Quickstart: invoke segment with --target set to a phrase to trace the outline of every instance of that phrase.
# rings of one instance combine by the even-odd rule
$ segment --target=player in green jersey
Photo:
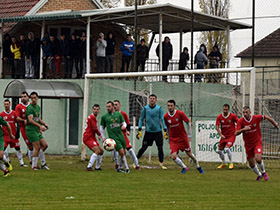
[[[40,107],[37,103],[37,102],[39,98],[37,93],[33,91],[30,95],[31,100],[31,104],[27,107],[26,112],[27,124],[25,130],[26,128],[26,134],[30,142],[32,143],[33,147],[32,169],[33,170],[37,170],[40,168],[37,166],[39,153],[43,153],[47,149],[48,145],[43,136],[42,137],[42,132],[46,131],[49,127],[41,118],[40,115]],[[42,160],[42,154],[40,154],[41,162],[42,169],[46,169],[49,170],[49,167],[46,165],[44,157]]]
[[[114,109],[114,104],[112,101],[108,101],[110,102],[107,102],[106,107],[108,112],[102,116],[101,121],[100,131],[103,139],[104,141],[106,139],[104,133],[104,129],[107,128],[107,131],[109,138],[114,139],[116,143],[116,149],[119,153],[120,158],[121,156],[120,163],[125,167],[125,171],[120,167],[116,170],[119,172],[129,173],[130,171],[127,162],[125,154],[126,144],[124,136],[122,130],[125,130],[127,125],[124,119],[122,114],[119,112],[115,112]]]
[[[4,140],[3,135],[2,126],[6,126],[10,137],[11,139],[15,139],[15,138],[12,133],[11,127],[10,127],[9,123],[7,123],[0,115],[0,160],[2,160],[4,162],[4,166],[0,161],[0,169],[4,172],[4,177],[10,176],[10,171],[12,170],[12,166],[7,160],[4,154]]]

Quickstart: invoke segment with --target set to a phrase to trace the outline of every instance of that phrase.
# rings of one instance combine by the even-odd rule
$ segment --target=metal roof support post
[[[179,43],[179,58],[181,53],[182,52],[183,46],[183,32],[181,28],[180,32]]]
[[[162,48],[163,48],[162,43],[162,14],[160,11],[159,18],[159,69],[161,72],[163,68],[162,67],[162,59],[163,55]]]
[[[90,63],[91,65],[90,59],[90,55],[91,51],[90,46],[90,17],[88,17],[87,22],[87,29],[86,34],[87,32],[86,46],[87,44],[86,50],[87,48],[86,53],[86,73],[89,74],[90,74]]]
[[[228,24],[227,29],[227,35],[228,39],[227,48],[227,68],[230,68],[230,59],[231,53],[230,55],[231,51],[231,46],[230,31],[230,27]]]
[[[0,39],[0,78],[3,78],[3,36],[4,24],[5,23],[1,22],[1,26]]]
[[[43,74],[43,51],[41,47],[40,53],[41,57],[40,55],[40,65],[39,69],[40,67],[39,72],[40,70],[39,78],[42,79],[44,75]],[[42,21],[41,34],[41,41],[43,37],[44,37],[45,29],[45,20]],[[44,73],[46,73],[45,71]]]

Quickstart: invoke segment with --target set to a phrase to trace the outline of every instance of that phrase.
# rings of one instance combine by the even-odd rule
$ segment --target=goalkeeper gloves
[[[137,135],[136,133],[136,138],[139,139],[142,137],[142,132],[140,131],[138,131]]]
[[[164,133],[164,138],[167,139],[168,139],[168,136],[166,130]]]

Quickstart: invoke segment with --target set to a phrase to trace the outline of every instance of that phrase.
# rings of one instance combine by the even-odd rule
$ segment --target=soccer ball
[[[104,139],[103,146],[105,150],[110,151],[114,150],[116,146],[116,142],[112,139],[109,138],[105,140]]]

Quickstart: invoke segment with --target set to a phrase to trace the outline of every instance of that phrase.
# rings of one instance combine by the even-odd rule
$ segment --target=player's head
[[[176,105],[176,104],[175,100],[171,99],[170,100],[169,99],[167,103],[168,111],[171,113],[173,113],[175,109]]]
[[[230,105],[228,104],[224,104],[223,107],[223,114],[226,115],[228,114],[230,109]]]
[[[251,111],[249,106],[244,106],[243,109],[243,115],[245,118],[245,119],[249,120],[251,115]]]
[[[112,101],[108,101],[106,105],[107,110],[110,114],[111,113],[114,111],[114,103]]]
[[[92,107],[92,112],[96,117],[100,111],[100,107],[99,104],[94,104]]]
[[[21,102],[25,104],[29,101],[29,96],[27,92],[25,91],[24,90],[21,94]]]
[[[37,92],[33,92],[30,94],[31,102],[33,105],[37,105],[37,100],[38,102],[39,97]]]
[[[115,111],[120,111],[121,105],[119,100],[114,100],[114,107]]]
[[[9,112],[10,110],[10,106],[11,104],[9,99],[5,99],[4,102],[4,107],[6,112]]]
[[[155,94],[151,94],[149,97],[149,105],[151,106],[155,106],[155,105],[157,101],[157,96]]]

